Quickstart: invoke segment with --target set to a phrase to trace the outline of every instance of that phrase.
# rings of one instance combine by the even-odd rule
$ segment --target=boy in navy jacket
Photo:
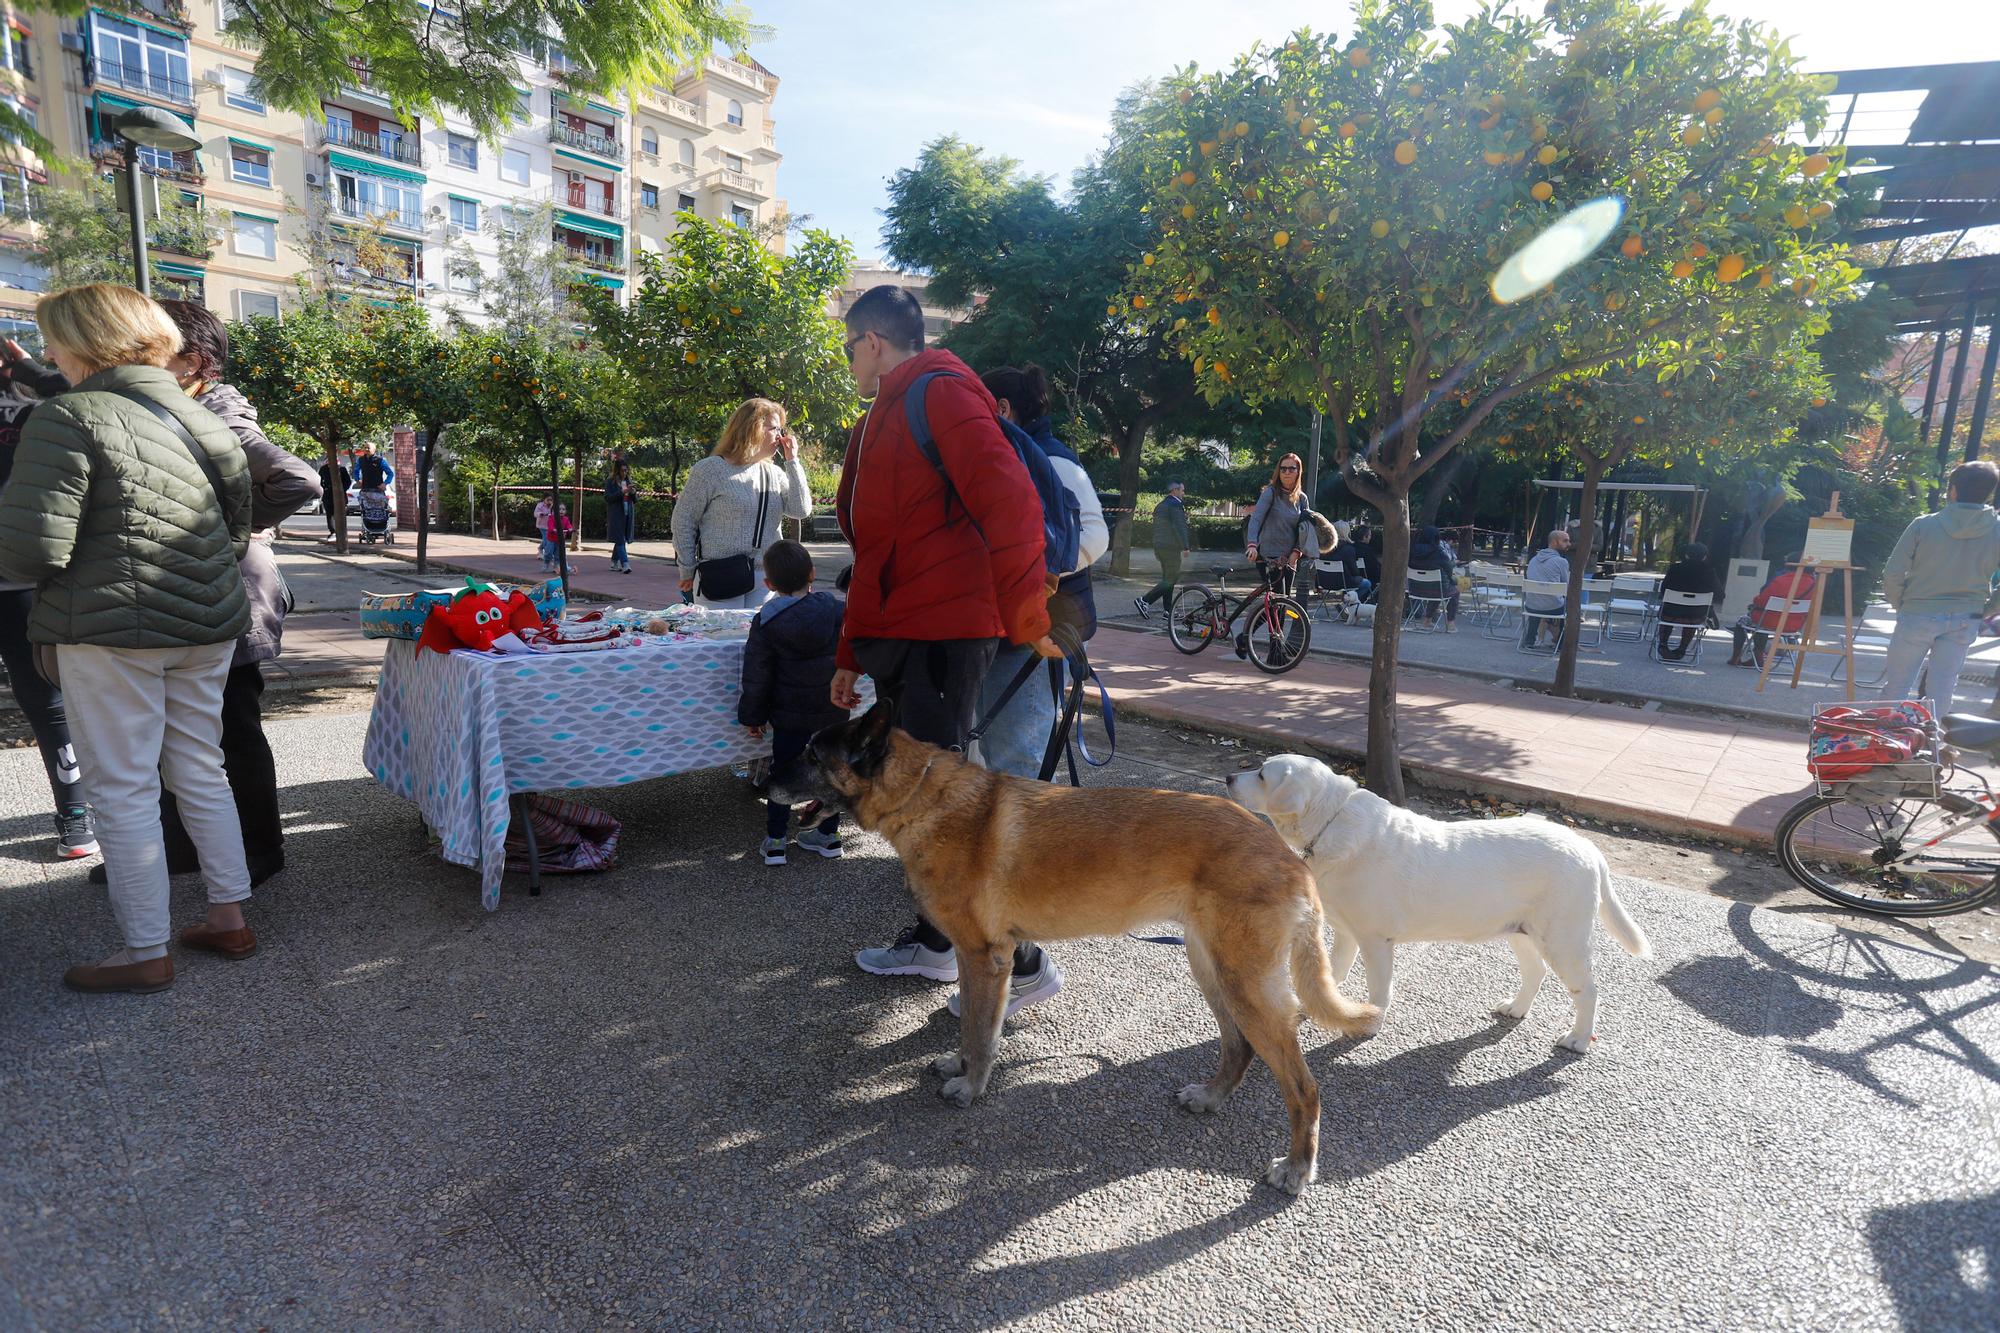
[[[783,540],[773,543],[764,554],[765,584],[773,595],[759,610],[746,641],[738,717],[756,739],[769,729],[773,740],[773,771],[800,755],[813,734],[848,717],[829,701],[844,613],[844,603],[831,593],[811,591],[814,573],[810,553],[797,542]],[[767,835],[759,847],[766,865],[785,865],[791,807],[770,801],[767,810]],[[798,846],[828,859],[843,854],[836,813],[798,836]]]

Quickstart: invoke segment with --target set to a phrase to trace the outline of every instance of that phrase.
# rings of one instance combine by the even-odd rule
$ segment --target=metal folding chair
[[[1647,651],[1650,659],[1656,661],[1676,660],[1698,662],[1705,639],[1706,622],[1715,594],[1663,590],[1657,617],[1648,628],[1647,639]],[[1692,628],[1695,632],[1684,657],[1680,659],[1666,659],[1660,655],[1659,642],[1660,635],[1670,631],[1678,634],[1682,628]],[[1676,619],[1667,619],[1667,609],[1676,608]]]
[[[1409,570],[1407,580],[1405,627],[1414,632],[1436,633],[1442,625],[1448,594],[1444,587],[1442,573],[1438,570]]]
[[[1658,584],[1651,578],[1625,575],[1612,578],[1606,619],[1605,635],[1607,639],[1637,641],[1646,638],[1648,628],[1657,608],[1651,598]],[[1631,633],[1621,633],[1618,628],[1620,616],[1637,622]]]

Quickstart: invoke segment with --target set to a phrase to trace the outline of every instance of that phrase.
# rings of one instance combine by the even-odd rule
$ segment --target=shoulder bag
[[[730,556],[698,561],[695,572],[698,595],[710,601],[725,601],[743,597],[751,592],[756,582],[756,547],[761,540],[769,497],[769,490],[759,477],[759,498],[752,538],[753,551]]]

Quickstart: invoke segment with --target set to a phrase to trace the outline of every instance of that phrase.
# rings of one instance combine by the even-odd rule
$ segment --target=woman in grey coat
[[[713,453],[691,467],[672,511],[671,530],[683,593],[707,607],[760,607],[768,594],[762,585],[761,554],[779,535],[781,518],[803,519],[811,515],[810,484],[797,455],[797,439],[787,430],[783,406],[769,400],[754,397],[742,403],[729,420]],[[725,595],[712,592],[698,582],[698,567],[711,561],[730,565],[746,555],[751,563],[747,591]]]
[[[1307,553],[1305,528],[1308,505],[1302,482],[1302,461],[1297,454],[1287,453],[1277,462],[1271,482],[1262,490],[1248,523],[1247,557],[1256,563],[1261,577],[1269,578],[1275,591],[1290,594],[1297,565]]]

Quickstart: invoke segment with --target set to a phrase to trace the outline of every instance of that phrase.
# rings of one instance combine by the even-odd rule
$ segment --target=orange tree
[[[257,407],[261,419],[293,428],[315,440],[323,452],[328,475],[337,477],[340,450],[381,423],[382,398],[370,379],[380,309],[346,301],[332,301],[309,296],[283,319],[262,316],[230,325],[231,379]],[[322,498],[332,515],[337,553],[348,551],[345,495],[329,494]]]
[[[480,401],[476,380],[482,362],[477,355],[483,343],[474,337],[449,335],[439,330],[420,303],[405,299],[376,319],[374,347],[368,365],[368,390],[379,412],[399,422],[407,422],[423,433],[426,447],[419,448],[417,475],[417,572],[426,573],[429,501],[432,464],[445,430],[475,417]]]
[[[1566,620],[1553,691],[1566,696],[1574,692],[1583,582],[1595,562],[1597,500],[1601,484],[1611,470],[1628,461],[1672,469],[1677,462],[1702,471],[1785,446],[1814,398],[1822,401],[1825,384],[1816,355],[1800,344],[1775,353],[1678,360],[1669,355],[1610,363],[1567,377],[1539,393],[1515,398],[1493,420],[1515,435],[1568,455],[1582,473],[1578,509],[1582,522],[1570,564]]]
[[[1373,631],[1368,770],[1369,785],[1396,800],[1403,795],[1395,723],[1395,667],[1408,558],[1410,489],[1509,400],[1601,364],[1647,357],[1670,340],[1695,358],[1763,342],[1772,328],[1820,327],[1824,302],[1857,274],[1827,237],[1837,164],[1785,141],[1794,126],[1812,139],[1824,116],[1824,94],[1775,37],[1751,25],[1732,26],[1695,7],[1675,17],[1625,0],[1554,0],[1538,15],[1495,6],[1437,35],[1425,0],[1363,0],[1352,40],[1302,31],[1277,48],[1259,48],[1218,74],[1178,73],[1136,118],[1149,157],[1154,241],[1133,263],[1123,301],[1134,319],[1169,330],[1209,398],[1290,399],[1326,412],[1347,487],[1382,512],[1384,580]],[[1612,200],[1590,211],[1619,218],[1607,241],[1532,268],[1524,283],[1496,282],[1510,258],[1578,204]]]

